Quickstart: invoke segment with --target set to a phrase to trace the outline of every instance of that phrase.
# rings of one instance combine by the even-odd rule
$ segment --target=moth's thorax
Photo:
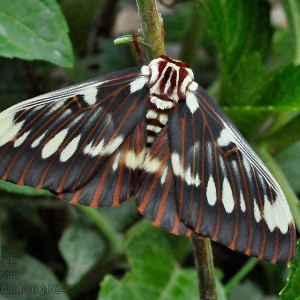
[[[168,123],[170,118],[170,116],[178,102],[178,101],[186,99],[186,93],[189,88],[195,89],[194,76],[192,70],[188,68],[187,64],[180,61],[174,60],[166,56],[163,56],[159,58],[152,60],[148,66],[142,66],[142,73],[147,79],[147,86],[149,89],[149,93],[147,103],[146,123],[147,125],[147,148],[151,147],[155,138]]]
[[[142,67],[142,74],[148,77],[148,87],[151,95],[155,95],[164,99],[168,98],[168,99],[177,103],[180,99],[185,99],[185,95],[187,90],[189,86],[194,80],[194,75],[191,69],[189,69],[187,64],[178,60],[174,60],[166,56],[162,56],[162,57],[152,60],[148,66]]]

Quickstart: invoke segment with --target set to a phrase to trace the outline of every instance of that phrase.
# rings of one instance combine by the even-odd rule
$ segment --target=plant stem
[[[213,257],[212,253],[210,240],[207,238],[200,239],[193,239],[194,253],[196,268],[197,268],[198,282],[200,294],[200,300],[213,300],[217,299],[214,272]]]
[[[286,197],[291,209],[292,213],[294,217],[295,224],[299,232],[300,228],[300,218],[299,201],[297,197],[286,178],[275,160],[269,153],[267,149],[267,145],[266,144],[262,144],[254,148],[256,151],[261,158],[274,176],[280,184],[281,187]]]
[[[163,22],[161,17],[157,9],[156,1],[152,0],[136,0],[139,14],[141,22],[141,32],[143,36],[145,43],[150,46],[146,48],[145,56],[147,61],[149,61],[162,55],[166,54],[165,50],[164,41],[164,35]]]

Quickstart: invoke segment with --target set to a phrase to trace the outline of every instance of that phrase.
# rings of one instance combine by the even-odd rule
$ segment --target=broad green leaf
[[[269,136],[263,137],[263,141],[269,145],[273,153],[277,153],[281,151],[287,147],[291,145],[300,139],[300,117],[299,110],[297,107],[297,110],[293,111],[292,110],[288,111],[284,111],[281,113],[287,114],[289,115],[285,118],[290,121],[280,128],[280,129],[275,131]],[[276,122],[276,118],[274,118],[274,122]],[[277,116],[280,117],[280,114]],[[297,113],[296,117],[295,113]]]
[[[300,138],[300,124],[299,120],[300,104],[300,90],[299,86],[300,78],[300,66],[289,65],[273,72],[264,80],[262,76],[253,87],[248,86],[241,81],[237,83],[240,87],[245,86],[245,95],[241,94],[239,97],[243,100],[233,106],[223,109],[235,123],[240,130],[247,138],[251,138],[255,134],[265,121],[269,119],[268,126],[266,128],[263,136],[265,141],[272,145],[272,148],[279,150],[294,142]],[[246,105],[239,106],[244,100],[246,103],[251,102],[251,97],[256,104],[254,107]],[[253,82],[249,73],[248,82]],[[252,77],[258,78],[253,72]],[[232,86],[230,90],[235,90]],[[236,95],[239,93],[237,88]]]
[[[300,64],[300,34],[299,36],[300,28],[300,21],[299,17],[300,13],[300,2],[296,0],[292,0],[288,1],[284,0],[280,1],[285,10],[285,11],[289,25],[290,32],[292,37],[291,39],[294,45],[293,50],[294,50],[293,61],[296,64]]]
[[[27,254],[17,253],[13,251],[4,251],[1,254],[1,258],[7,259],[6,264],[1,261],[0,268],[1,275],[0,278],[0,291],[1,297],[5,295],[5,299],[19,300],[38,300],[43,299],[56,300],[66,300],[70,298],[64,293],[63,288],[67,288],[71,294],[73,291],[71,286],[65,286],[60,283],[50,269],[39,261]]]
[[[156,228],[147,222],[144,221],[134,228],[130,234],[126,242],[126,249],[132,270],[120,281],[111,276],[106,276],[101,285],[102,288],[98,299],[105,300],[116,300],[120,299],[125,300],[146,299],[153,300],[158,299],[162,300],[199,299],[198,287],[195,269],[183,269],[174,255],[174,250],[178,244],[176,240],[180,243],[183,238],[172,236],[172,243],[169,238],[170,234]]]
[[[18,194],[26,195],[31,196],[47,196],[52,195],[49,191],[35,188],[27,186],[22,186],[0,180],[0,189],[4,190],[4,191],[13,193]]]
[[[276,120],[277,116],[279,117],[283,112],[289,115],[292,113],[296,113],[300,112],[300,106],[292,106],[258,106],[254,107],[250,106],[232,107],[223,107],[223,110],[247,140],[251,140],[264,123],[269,119],[270,120],[269,125]],[[293,129],[292,123],[295,123],[295,131],[299,130],[299,122],[293,121],[298,119],[294,118],[288,125],[292,132],[291,136],[293,140],[299,136],[298,132],[293,132],[292,127]],[[280,140],[283,143],[287,143],[289,134],[285,133],[285,138]],[[275,133],[278,134],[278,132]]]
[[[298,239],[297,246],[297,252],[296,256],[293,261],[289,264],[290,272],[290,274],[287,280],[287,283],[285,287],[280,293],[280,300],[299,300],[300,298],[300,279],[299,281],[300,275],[300,243]]]
[[[264,91],[265,87],[268,82],[272,81],[272,75],[262,63],[261,53],[257,52],[253,52],[244,56],[240,58],[235,67],[235,73],[230,72],[227,71],[226,67],[222,68],[222,79],[220,100],[222,104],[233,106],[243,106],[250,105],[254,106],[258,103],[261,98]]]
[[[105,243],[96,231],[91,230],[91,228],[86,228],[82,225],[75,223],[66,229],[59,243],[59,248],[63,257],[66,261],[68,266],[68,272],[66,282],[70,284],[75,284],[79,282],[91,269],[101,258],[104,254],[105,248]]]
[[[290,147],[286,148],[277,154],[275,158],[285,175],[291,186],[296,193],[300,193],[300,174],[299,170],[300,162],[300,140],[298,140],[298,141],[291,145]]]
[[[64,67],[71,67],[73,63],[73,56],[70,42],[67,34],[68,28],[60,9],[55,0],[16,0],[12,1],[8,0],[0,0],[0,55],[10,58],[16,57],[28,60],[43,60],[51,62]]]
[[[290,31],[287,29],[289,28],[275,27],[272,42],[272,51],[270,59],[267,60],[267,64],[270,69],[275,70],[276,68],[285,66],[289,64],[293,63],[293,54],[294,49],[292,41],[291,42]]]
[[[283,68],[281,68],[272,73],[272,80],[265,81],[264,93],[261,97],[260,105],[264,105],[285,106],[289,106],[300,107],[300,66],[288,65]]]
[[[199,2],[200,11],[205,24],[212,39],[220,55],[223,69],[225,73],[233,75],[232,79],[238,75],[235,70],[238,65],[240,60],[248,54],[254,52],[260,52],[263,56],[268,49],[272,31],[270,26],[269,15],[269,5],[267,1],[257,0],[224,0],[222,1],[210,0]]]
[[[248,280],[234,287],[232,291],[229,292],[229,299],[232,300],[241,300],[239,299],[248,300],[276,300],[279,298],[276,296],[268,296],[264,294],[260,287]]]

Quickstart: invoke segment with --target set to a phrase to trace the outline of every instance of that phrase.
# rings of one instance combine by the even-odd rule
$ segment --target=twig
[[[215,281],[214,270],[213,259],[210,240],[207,237],[202,239],[193,239],[194,253],[195,261],[197,272],[198,278],[198,282],[200,294],[200,300],[217,300]]]
[[[158,57],[166,54],[165,50],[164,41],[164,37],[163,22],[159,13],[157,9],[156,1],[152,0],[137,0],[137,5],[140,18],[141,22],[141,32],[144,39],[145,43],[149,45],[150,47],[146,49],[145,57],[148,61]]]

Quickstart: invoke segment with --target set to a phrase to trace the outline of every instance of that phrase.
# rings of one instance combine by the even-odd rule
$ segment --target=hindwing
[[[177,205],[177,211],[180,221],[197,234],[210,238],[240,252],[273,262],[285,262],[293,257],[295,249],[295,230],[291,213],[285,197],[280,187],[258,156],[257,156],[232,123],[202,88],[198,87],[195,92],[188,92],[186,102],[179,103],[178,108],[174,113],[169,125],[171,160],[174,176],[175,197]],[[290,249],[289,253],[285,249]]]

